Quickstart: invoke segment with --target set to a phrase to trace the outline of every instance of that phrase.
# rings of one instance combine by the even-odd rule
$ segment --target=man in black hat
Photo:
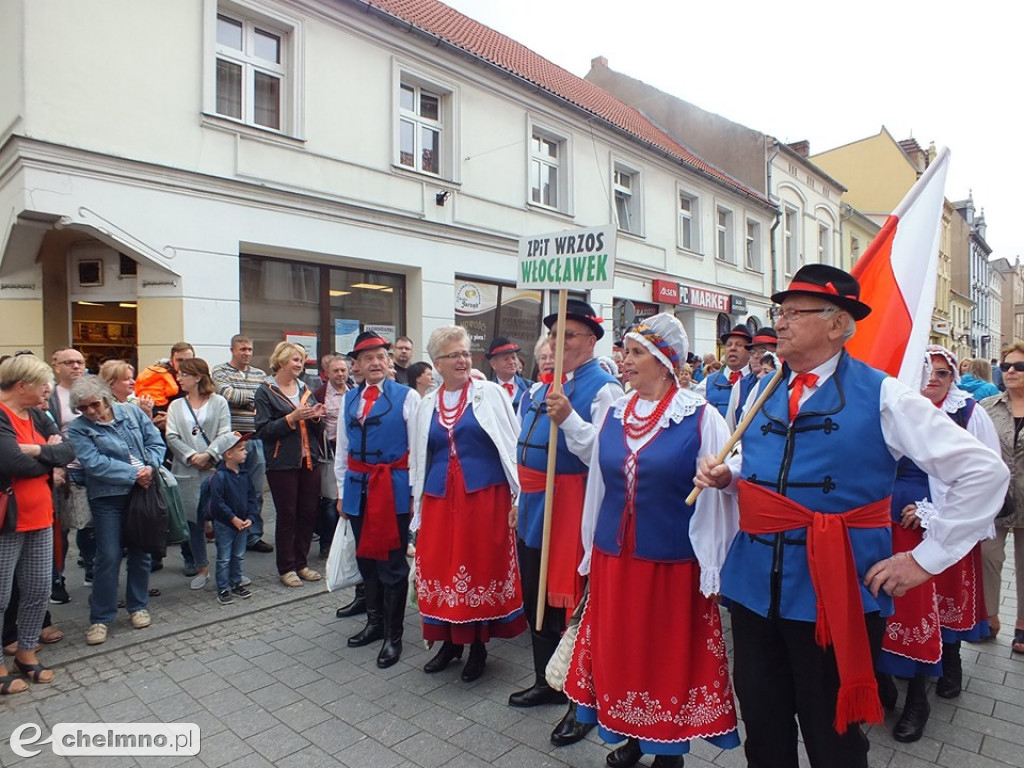
[[[580,533],[585,485],[594,439],[609,407],[624,393],[616,379],[601,368],[593,357],[596,343],[604,334],[602,323],[588,303],[569,299],[564,327],[557,324],[557,313],[543,318],[554,344],[563,343],[563,392],[553,393],[549,382],[537,382],[523,397],[520,409],[522,428],[516,449],[521,489],[518,517],[518,548],[525,610],[531,627],[535,682],[530,688],[511,694],[508,703],[516,708],[567,702],[565,694],[548,687],[544,671],[565,629],[568,618],[582,597],[583,581],[576,571],[584,553]],[[556,488],[552,508],[545,617],[542,627],[536,625],[545,497],[545,483],[551,421],[559,426],[556,450]],[[592,726],[578,723],[573,704],[554,730],[550,740],[559,747],[581,741]]]
[[[523,396],[534,382],[525,379],[517,373],[518,365],[517,356],[521,350],[518,344],[505,337],[498,336],[492,340],[485,355],[494,373],[493,380],[506,390],[513,403],[513,408],[517,413]]]
[[[901,382],[850,357],[844,347],[859,321],[872,310],[860,300],[860,286],[851,274],[817,263],[800,269],[787,290],[773,295],[773,312],[786,383],[770,394],[743,435],[743,451],[723,464],[708,456],[699,463],[696,485],[739,493],[739,530],[721,572],[721,594],[730,601],[734,644],[735,688],[746,730],[745,750],[749,765],[798,768],[798,723],[812,768],[866,768],[869,743],[859,725],[883,720],[872,663],[880,651],[886,616],[892,613],[892,595],[900,596],[961,559],[986,533],[1002,501],[1009,476],[1001,460],[927,400]],[[944,503],[930,520],[928,535],[912,552],[892,557],[890,507],[897,462],[904,455],[950,489]],[[762,391],[770,379],[765,376],[755,390]]]
[[[695,391],[704,396],[725,418],[734,385],[740,382],[740,402],[744,402],[747,395],[752,388],[752,384],[742,384],[742,379],[750,373],[749,361],[750,355],[746,345],[752,341],[752,335],[745,325],[740,324],[719,338],[723,346],[723,368],[710,375],[696,387]]]
[[[776,331],[770,327],[761,327],[754,335],[745,348],[749,354],[748,364],[751,371],[741,381],[739,386],[733,386],[725,418],[730,430],[734,430],[745,412],[747,403],[751,402],[750,398],[757,381],[763,374],[761,367],[761,360],[766,351],[774,354],[777,348],[778,339]]]
[[[363,382],[360,387],[346,393],[338,420],[335,471],[338,483],[339,514],[350,520],[357,545],[356,555],[363,581],[367,623],[363,630],[348,639],[348,647],[360,647],[384,639],[377,660],[378,668],[390,667],[400,659],[410,568],[406,557],[411,509],[411,488],[408,465],[408,455],[415,412],[420,399],[416,391],[389,378],[388,341],[372,331],[365,331],[358,336],[350,357],[357,362]]]

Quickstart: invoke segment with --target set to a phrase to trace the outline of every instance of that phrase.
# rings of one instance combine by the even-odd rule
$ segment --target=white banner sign
[[[544,289],[574,289],[613,288],[616,233],[614,225],[586,229],[568,230],[553,233],[520,238],[518,254],[517,288]]]

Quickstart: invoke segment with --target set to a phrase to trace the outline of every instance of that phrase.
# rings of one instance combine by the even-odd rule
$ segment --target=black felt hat
[[[604,330],[602,326],[603,318],[598,317],[592,307],[586,302],[575,299],[568,299],[567,304],[566,318],[580,322],[588,326],[594,333],[598,341],[604,336]],[[555,313],[545,317],[542,322],[549,330],[557,320],[559,314]]]
[[[485,356],[486,359],[489,360],[498,355],[502,355],[508,353],[518,353],[522,351],[519,345],[507,338],[498,336],[491,341]]]
[[[364,351],[380,348],[385,350],[389,350],[391,346],[389,342],[377,333],[372,331],[364,331],[357,336],[355,344],[352,351],[347,356],[353,359],[357,359],[360,353]]]
[[[790,295],[810,295],[822,298],[848,312],[858,321],[870,315],[871,307],[860,301],[860,286],[856,278],[843,270],[823,264],[811,264],[800,268],[787,289],[771,296],[771,300],[779,305]]]

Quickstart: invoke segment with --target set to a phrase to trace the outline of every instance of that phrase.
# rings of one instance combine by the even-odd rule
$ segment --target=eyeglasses
[[[944,379],[948,378],[952,375],[952,371],[947,369],[932,369],[931,373],[940,379]]]
[[[58,365],[75,366],[85,366],[85,360],[62,360],[57,362]]]
[[[826,306],[812,309],[784,309],[781,307],[773,307],[769,310],[769,314],[774,323],[784,319],[788,322],[795,322],[801,315],[831,312],[835,311],[833,307]]]
[[[568,331],[561,335],[567,340],[572,340],[579,337],[584,337],[595,336],[592,333]],[[557,340],[558,335],[555,331],[549,334],[549,338],[553,341]]]
[[[461,360],[472,360],[472,354],[467,351],[461,351],[459,352],[454,352],[444,355],[440,355],[435,359],[440,360],[449,360],[455,362]]]
[[[1019,373],[1024,372],[1024,362],[1015,362],[1011,363],[1007,362],[1002,362],[1004,363],[1000,363],[999,367],[1002,372],[1008,372],[1011,368],[1015,371]]]
[[[95,410],[102,410],[103,406],[103,400],[98,400],[91,403],[79,403],[78,410],[83,413],[88,412]]]

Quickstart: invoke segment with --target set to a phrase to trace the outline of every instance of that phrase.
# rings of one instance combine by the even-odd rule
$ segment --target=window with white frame
[[[719,205],[716,210],[716,258],[731,264],[736,264],[733,241],[733,212]]]
[[[618,229],[640,235],[642,231],[642,223],[640,211],[640,193],[639,184],[640,176],[639,172],[616,163],[613,172],[613,190],[616,216]]]
[[[699,197],[683,190],[679,190],[678,227],[678,246],[686,250],[696,252],[700,250],[700,229],[699,225],[700,219]]]
[[[799,261],[799,212],[794,208],[786,206],[783,213],[783,239],[786,274],[792,276],[797,272],[800,266]]]
[[[817,236],[818,240],[817,247],[818,263],[827,265],[831,263],[831,230],[827,225],[819,223]]]
[[[534,126],[530,142],[529,176],[530,182],[530,202],[537,205],[561,211],[567,210],[567,184],[568,172],[566,139]]]
[[[755,271],[762,271],[761,260],[761,226],[759,222],[747,218],[746,223],[745,264],[747,269]]]
[[[292,90],[295,86],[289,68],[293,30],[241,12],[242,6],[230,5],[218,6],[216,17],[215,66],[213,110],[216,115],[263,128],[287,132],[294,128],[290,119]]]
[[[398,138],[399,150],[398,161],[400,165],[421,172],[436,175],[442,175],[444,125],[443,108],[444,96],[439,88],[433,88],[403,76],[399,89],[399,123]]]

